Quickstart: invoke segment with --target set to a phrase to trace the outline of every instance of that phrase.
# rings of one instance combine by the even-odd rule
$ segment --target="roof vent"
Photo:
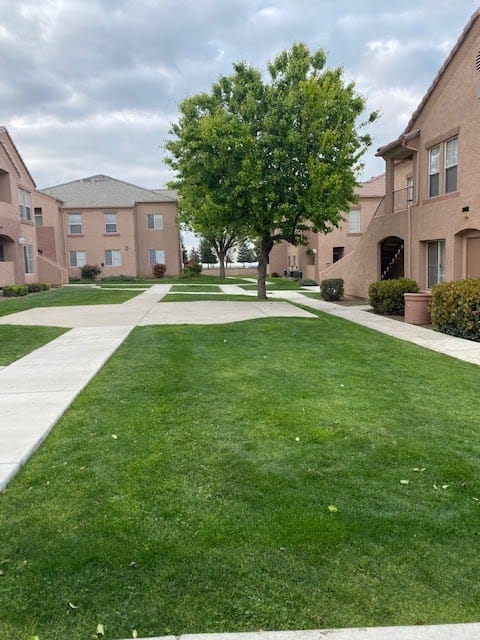
[[[480,51],[479,51],[476,56],[475,67],[477,72],[480,72]]]

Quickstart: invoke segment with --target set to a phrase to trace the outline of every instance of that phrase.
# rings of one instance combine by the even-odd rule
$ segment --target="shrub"
[[[276,272],[274,272],[270,274],[270,277],[273,278],[278,278],[281,276]]]
[[[38,282],[32,282],[34,283],[27,283],[28,293],[33,293],[42,291],[42,283]]]
[[[184,268],[182,274],[183,277],[194,277],[202,272],[202,264],[193,260],[189,260],[184,263]]]
[[[101,268],[97,265],[92,265],[86,264],[81,267],[81,278],[84,280],[89,280],[94,281],[101,272]]]
[[[164,277],[166,270],[166,264],[157,263],[152,266],[152,273],[154,278],[156,278],[160,279]]]
[[[49,283],[41,283],[41,290],[44,291],[50,290],[51,286]]]
[[[464,280],[440,283],[433,286],[432,291],[431,313],[433,326],[443,333],[480,342],[480,279],[469,278]]]
[[[309,279],[303,279],[298,283],[302,286],[317,286],[317,282],[315,280]]]
[[[28,293],[28,285],[5,285],[3,288],[3,295],[6,297],[15,297],[26,296]]]
[[[327,301],[334,301],[339,300],[343,297],[344,291],[344,283],[343,279],[326,279],[322,281],[320,285],[322,298]]]
[[[419,287],[416,281],[408,278],[398,278],[389,280],[377,281],[371,284],[368,291],[369,301],[375,313],[387,315],[404,315],[405,308],[404,297],[404,293],[415,293],[419,291]]]

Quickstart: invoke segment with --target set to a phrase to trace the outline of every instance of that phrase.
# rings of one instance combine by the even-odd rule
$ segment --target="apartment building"
[[[47,282],[51,284],[62,284],[68,281],[67,271],[62,260],[60,231],[61,227],[58,215],[58,206],[55,200],[37,191],[34,181],[5,127],[0,127],[0,287],[9,284],[22,284],[38,281]],[[41,218],[41,212],[45,212],[45,225],[38,237],[36,224]],[[57,251],[56,241],[60,250]]]
[[[181,243],[179,227],[176,222],[177,200],[175,192],[164,190],[150,190],[104,175],[96,175],[44,189],[43,193],[59,201],[68,270],[71,277],[79,278],[82,265],[95,264],[102,268],[101,277],[124,275],[151,277],[153,263],[165,263],[167,275],[178,275],[181,270]]]
[[[308,244],[296,247],[285,242],[275,245],[270,255],[269,268],[269,273],[290,274],[301,272],[303,277],[319,282],[323,279],[328,277],[329,268],[355,250],[366,231],[385,193],[385,173],[360,184],[356,190],[358,201],[345,213],[343,223],[337,228],[326,234],[320,233],[313,233],[307,234]]]
[[[405,275],[414,278],[424,290],[438,282],[480,276],[480,146],[478,142],[480,133],[480,10],[476,10],[401,135],[395,140],[381,147],[376,154],[385,160],[385,195],[356,248],[327,270],[328,277],[343,277],[347,293],[364,297],[371,282]]]

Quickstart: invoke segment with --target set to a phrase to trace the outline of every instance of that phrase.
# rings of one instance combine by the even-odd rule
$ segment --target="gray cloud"
[[[265,71],[267,62],[295,41],[305,41],[313,50],[322,46],[328,53],[328,65],[344,67],[346,79],[355,80],[370,109],[380,109],[384,117],[371,129],[375,137],[374,147],[366,160],[366,176],[383,171],[382,162],[374,158],[374,149],[399,135],[476,6],[476,1],[425,0],[418,2],[386,3],[382,0],[335,0],[93,0],[0,0],[2,20],[0,27],[0,123],[7,126],[40,187],[102,172],[149,187],[161,186],[171,175],[163,163],[163,146],[179,102],[188,95],[208,89],[220,74],[230,74],[233,62],[241,59]]]

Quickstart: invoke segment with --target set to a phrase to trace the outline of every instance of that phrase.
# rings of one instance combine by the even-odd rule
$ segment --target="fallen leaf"
[[[330,513],[336,513],[338,512],[338,508],[334,505],[328,505],[328,507],[327,507]]]
[[[409,480],[403,479],[401,481],[400,479],[400,484],[404,485],[408,485],[409,484]]]
[[[118,439],[118,436],[116,434],[112,434],[111,438],[112,436],[112,440],[113,438],[114,440]]]
[[[78,606],[74,605],[73,603],[69,602],[69,605],[71,609],[78,609]]]
[[[300,440],[299,436],[298,438],[297,436],[295,439],[296,442],[299,442]]]
[[[444,490],[448,488],[449,488],[450,484],[444,484],[443,486],[442,484],[442,489],[444,489]]]
[[[104,636],[104,625],[100,623],[97,626],[96,632],[97,636]]]
[[[136,629],[133,629],[132,632],[132,638],[136,638],[134,639],[138,638],[138,635]]]

